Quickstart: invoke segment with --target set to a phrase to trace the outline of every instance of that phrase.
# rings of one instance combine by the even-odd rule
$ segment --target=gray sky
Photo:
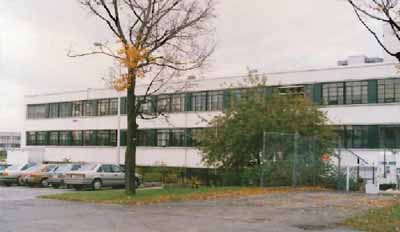
[[[211,61],[211,65],[204,74],[207,77],[244,74],[247,66],[257,69],[262,72],[297,69],[306,67],[335,66],[337,59],[343,59],[350,55],[365,54],[371,56],[382,56],[382,51],[356,19],[350,6],[344,0],[282,0],[276,1],[254,0],[220,0],[216,25],[218,40],[218,48]],[[0,131],[8,130],[17,131],[23,127],[24,112],[23,105],[23,96],[27,94],[104,87],[104,82],[100,79],[107,74],[110,60],[100,57],[95,57],[74,59],[66,57],[66,50],[72,46],[75,50],[88,48],[95,41],[109,39],[109,34],[105,26],[77,4],[75,0],[0,0],[0,7],[0,94]]]

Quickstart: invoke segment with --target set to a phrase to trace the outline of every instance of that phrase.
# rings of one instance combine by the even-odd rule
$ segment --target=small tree
[[[389,26],[392,32],[396,39],[400,42],[400,38],[399,31],[400,31],[399,14],[400,5],[398,0],[346,0],[351,4],[358,19],[363,25],[373,36],[378,43],[384,50],[385,52],[394,57],[400,62],[400,48],[395,51],[391,50],[387,47],[374,29],[368,24],[368,19],[372,21],[377,21]]]
[[[210,122],[210,127],[196,135],[203,153],[203,161],[210,166],[220,168],[233,169],[237,173],[241,173],[244,169],[257,167],[266,159],[271,160],[277,158],[269,157],[261,157],[260,154],[262,153],[266,143],[276,147],[280,145],[273,142],[273,136],[266,139],[272,141],[265,141],[265,133],[283,135],[293,135],[297,134],[302,137],[317,138],[322,145],[317,155],[322,156],[324,148],[328,151],[334,141],[334,134],[330,126],[327,125],[327,119],[324,113],[303,96],[291,95],[284,96],[277,94],[266,95],[264,86],[259,85],[255,87],[242,92],[240,99],[235,99],[235,95],[231,95],[231,107],[226,111],[224,115],[217,117]],[[282,149],[283,152],[293,140],[293,136],[287,136],[288,141],[281,141]],[[282,160],[288,157],[281,157]]]
[[[118,44],[116,49],[107,42],[97,42],[91,51],[79,54],[69,52],[69,56],[74,57],[93,55],[99,54],[108,56],[114,59],[118,65],[116,74],[111,77],[112,86],[119,91],[127,91],[127,147],[125,157],[126,176],[125,174],[126,192],[130,194],[135,194],[134,176],[136,164],[137,131],[138,131],[137,117],[144,119],[150,119],[156,117],[158,112],[154,115],[146,115],[140,111],[141,105],[150,103],[149,96],[155,94],[167,81],[181,72],[189,71],[202,67],[214,50],[214,44],[212,38],[211,21],[214,17],[214,0],[206,0],[202,1],[196,0],[79,0],[77,1],[105,24]],[[144,91],[144,97],[137,101],[136,90],[138,78],[147,78],[148,86]]]

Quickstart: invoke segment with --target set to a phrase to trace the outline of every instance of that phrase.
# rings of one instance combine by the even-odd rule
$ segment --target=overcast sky
[[[382,56],[382,51],[356,19],[350,6],[343,0],[280,0],[276,1],[254,0],[220,0],[218,7],[216,25],[218,41],[218,46],[205,75],[209,78],[221,76],[244,74],[247,67],[256,68],[261,72],[296,69],[308,67],[334,66],[337,60],[345,58],[350,55],[365,54],[369,56]],[[109,59],[98,57],[74,59],[66,57],[66,50],[71,47],[75,49],[84,49],[94,42],[110,38],[104,25],[99,22],[84,9],[79,6],[75,0],[0,0],[0,7],[0,94],[0,131],[19,131],[23,126],[24,113],[23,104],[23,96],[27,94],[104,87],[102,77],[106,75],[110,63]]]

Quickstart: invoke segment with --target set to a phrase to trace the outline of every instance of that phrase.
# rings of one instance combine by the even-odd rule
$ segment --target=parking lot
[[[348,216],[366,209],[371,206],[371,202],[379,200],[390,200],[390,197],[376,196],[367,196],[360,194],[329,193],[325,192],[303,193],[280,193],[254,197],[248,197],[237,199],[228,199],[215,201],[171,203],[145,206],[126,206],[82,203],[38,199],[37,196],[52,193],[58,193],[71,190],[59,190],[39,188],[13,187],[4,187],[0,186],[0,225],[1,231],[64,231],[139,231],[143,232],[164,231],[281,231],[289,232],[304,231],[351,231],[338,227],[337,223]]]

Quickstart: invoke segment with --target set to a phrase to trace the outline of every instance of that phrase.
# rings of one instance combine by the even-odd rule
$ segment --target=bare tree
[[[213,29],[212,23],[215,16],[215,0],[78,0],[80,4],[86,8],[100,20],[104,23],[118,43],[120,49],[116,50],[107,42],[97,42],[89,52],[77,54],[70,51],[69,56],[76,57],[100,54],[113,58],[119,65],[118,74],[114,76],[111,81],[114,88],[120,91],[127,91],[127,116],[128,120],[127,137],[127,147],[125,157],[126,176],[125,181],[127,194],[136,194],[136,187],[134,181],[134,176],[136,165],[136,152],[138,127],[137,118],[148,119],[158,115],[145,115],[140,109],[142,104],[148,104],[150,96],[154,94],[172,77],[182,72],[193,70],[203,66],[214,50]],[[148,85],[144,91],[144,97],[138,100],[136,95],[138,78],[147,80]]]
[[[398,0],[346,0],[351,4],[358,19],[364,26],[373,36],[378,43],[384,50],[385,52],[394,57],[400,62],[400,48],[395,51],[391,50],[378,35],[376,31],[370,26],[369,21],[377,21],[389,26],[396,39],[400,41],[400,37],[399,33],[400,29],[400,24],[399,20],[400,12],[400,5]]]

